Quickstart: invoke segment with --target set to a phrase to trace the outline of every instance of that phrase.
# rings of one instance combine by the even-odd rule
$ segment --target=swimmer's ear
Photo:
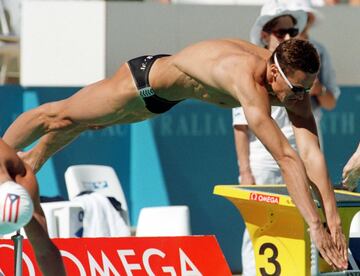
[[[273,83],[271,82],[276,81],[276,79],[278,76],[278,69],[277,69],[275,64],[269,64],[270,68],[270,77],[268,81],[270,82],[268,83]]]

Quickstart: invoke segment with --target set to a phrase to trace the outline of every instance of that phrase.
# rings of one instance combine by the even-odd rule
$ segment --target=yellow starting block
[[[311,243],[305,222],[288,193],[285,185],[253,185],[249,186],[229,185],[217,185],[214,190],[214,194],[224,196],[236,206],[243,218],[252,241],[254,250],[257,275],[287,275],[306,276],[314,274],[314,269],[311,265]],[[336,190],[336,199],[342,221],[343,231],[346,236],[347,240],[353,216],[360,210],[360,194],[340,190]],[[319,257],[319,264],[315,256],[316,263],[314,267],[322,273],[332,271],[331,267],[327,265],[323,259]],[[315,200],[316,204],[320,208],[319,202]]]

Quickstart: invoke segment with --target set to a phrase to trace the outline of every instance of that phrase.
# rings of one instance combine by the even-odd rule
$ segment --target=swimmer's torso
[[[268,56],[268,52],[244,41],[238,40],[214,40],[201,42],[185,49],[173,56],[162,58],[156,61],[150,72],[150,83],[156,94],[169,100],[180,100],[186,98],[192,98],[201,100],[225,107],[235,107],[239,105],[236,95],[227,89],[222,83],[231,86],[233,81],[249,70],[251,70],[251,67],[246,60],[250,57],[258,56],[259,60],[265,61]]]
[[[188,47],[173,56],[162,57],[155,60],[149,72],[149,84],[157,96],[169,101],[177,101],[192,98],[229,108],[239,106],[236,93],[232,88],[237,80],[248,74],[259,82],[266,67],[266,61],[269,56],[269,52],[244,41],[238,40],[214,40],[212,41],[205,41]],[[92,129],[100,129],[107,126],[119,123],[131,123],[157,116],[146,108],[144,100],[140,95],[134,77],[131,72],[128,64],[124,64],[110,80],[109,89],[96,89],[96,108],[101,108],[101,116],[97,116],[94,120],[88,121],[88,127]],[[89,91],[84,91],[84,97],[88,98]],[[248,93],[247,90],[241,93]]]

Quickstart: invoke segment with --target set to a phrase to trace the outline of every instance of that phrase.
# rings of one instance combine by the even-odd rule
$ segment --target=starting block
[[[255,185],[248,186],[240,185],[217,185],[214,189],[214,194],[223,196],[233,203],[237,207],[243,218],[250,236],[254,249],[256,268],[256,275],[295,275],[299,276],[320,275],[360,275],[360,271],[336,272],[332,272],[331,268],[318,254],[311,242],[308,231],[308,227],[289,195],[285,185]],[[351,221],[355,214],[360,211],[360,194],[341,190],[335,191],[337,205],[342,222],[343,231],[348,242]],[[319,209],[321,204],[314,198],[314,200]]]

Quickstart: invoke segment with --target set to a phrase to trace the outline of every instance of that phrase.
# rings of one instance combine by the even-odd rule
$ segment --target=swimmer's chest
[[[236,99],[226,91],[207,85],[204,84],[199,81],[194,80],[192,89],[194,98],[211,103],[212,103],[225,108],[231,108],[240,106],[240,102]]]

